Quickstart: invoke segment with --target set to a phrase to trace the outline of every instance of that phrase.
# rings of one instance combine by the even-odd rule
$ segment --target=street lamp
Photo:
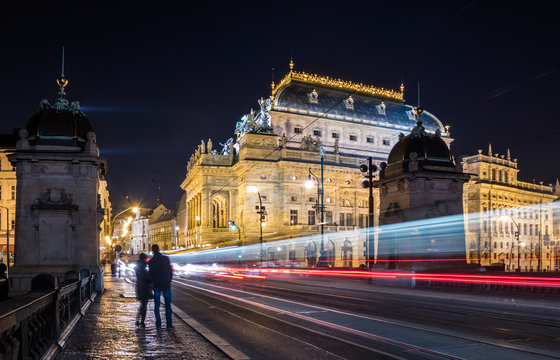
[[[309,172],[307,180],[305,182],[305,187],[310,190],[314,184],[313,178],[317,183],[317,198],[316,203],[313,207],[316,211],[316,216],[320,221],[321,240],[320,251],[320,255],[318,263],[318,267],[319,266],[327,265],[323,262],[325,261],[324,238],[324,200],[323,165],[323,155],[321,155],[321,181],[317,176],[312,173],[311,168],[309,168]]]
[[[6,231],[7,251],[7,269],[6,276],[9,277],[10,261],[10,251],[9,232],[9,208],[4,206],[0,206],[0,208],[2,208],[6,210]]]
[[[368,238],[366,242],[366,257],[367,265],[369,268],[373,267],[374,254],[373,248],[374,248],[373,225],[374,221],[373,206],[373,173],[377,171],[377,166],[373,164],[372,157],[368,157],[368,165],[362,164],[360,167],[360,171],[364,174],[365,178],[363,179],[361,184],[363,188],[369,188],[368,209]]]
[[[229,220],[228,223],[229,226],[231,231],[233,231],[237,230],[238,232],[238,246],[241,246],[241,232],[239,226],[235,224],[235,222],[231,220]]]
[[[256,208],[257,212],[258,215],[259,213],[260,235],[260,261],[262,267],[263,257],[263,243],[262,232],[263,222],[265,226],[267,224],[265,223],[264,223],[266,211],[265,212],[265,207],[262,206],[262,200],[260,192],[257,186],[251,185],[247,187],[247,192],[250,193],[257,193],[259,200],[259,204]]]
[[[509,219],[511,219],[513,223],[516,227],[517,231],[515,232],[515,236],[518,246],[517,245],[518,251],[518,265],[517,272],[521,272],[520,263],[520,254],[521,246],[525,246],[525,242],[520,242],[520,228],[519,224],[515,221],[513,217],[509,215],[503,215],[501,218],[502,221],[506,221]]]
[[[199,230],[200,222],[201,219],[199,215],[195,216],[196,226],[196,235],[195,233],[196,241],[196,247],[200,247],[200,228]]]

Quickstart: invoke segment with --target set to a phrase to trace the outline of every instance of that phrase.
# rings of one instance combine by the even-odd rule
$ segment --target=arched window
[[[220,196],[215,196],[212,201],[212,210],[213,228],[224,228],[227,226],[227,222],[226,215],[227,217],[226,206],[226,202],[224,197]]]
[[[351,267],[352,265],[353,256],[352,251],[352,243],[347,239],[346,239],[342,248],[342,258],[343,266],[346,267]]]

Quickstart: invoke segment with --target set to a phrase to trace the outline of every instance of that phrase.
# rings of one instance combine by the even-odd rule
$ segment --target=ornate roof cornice
[[[277,93],[279,89],[289,84],[294,81],[336,89],[364,95],[384,98],[404,102],[404,87],[401,85],[400,91],[391,90],[353,82],[314,74],[310,74],[303,72],[297,72],[292,70],[273,88],[272,93],[273,97]]]

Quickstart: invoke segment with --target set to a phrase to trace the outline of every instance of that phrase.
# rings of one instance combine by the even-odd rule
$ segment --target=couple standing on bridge
[[[145,327],[145,321],[148,301],[153,298],[154,300],[154,313],[156,321],[156,328],[161,328],[162,323],[160,312],[161,294],[163,294],[165,303],[166,327],[169,329],[173,328],[172,323],[171,294],[171,282],[173,273],[169,258],[161,253],[158,245],[153,243],[152,247],[153,257],[146,263],[147,256],[143,253],[140,253],[138,261],[135,268],[136,276],[136,292],[137,298],[140,302],[140,305],[136,324]]]

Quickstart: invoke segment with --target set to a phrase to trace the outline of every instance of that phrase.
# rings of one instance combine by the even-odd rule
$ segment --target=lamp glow
[[[247,186],[247,192],[250,193],[257,193],[258,191],[258,187],[254,185],[249,185],[251,186]]]

